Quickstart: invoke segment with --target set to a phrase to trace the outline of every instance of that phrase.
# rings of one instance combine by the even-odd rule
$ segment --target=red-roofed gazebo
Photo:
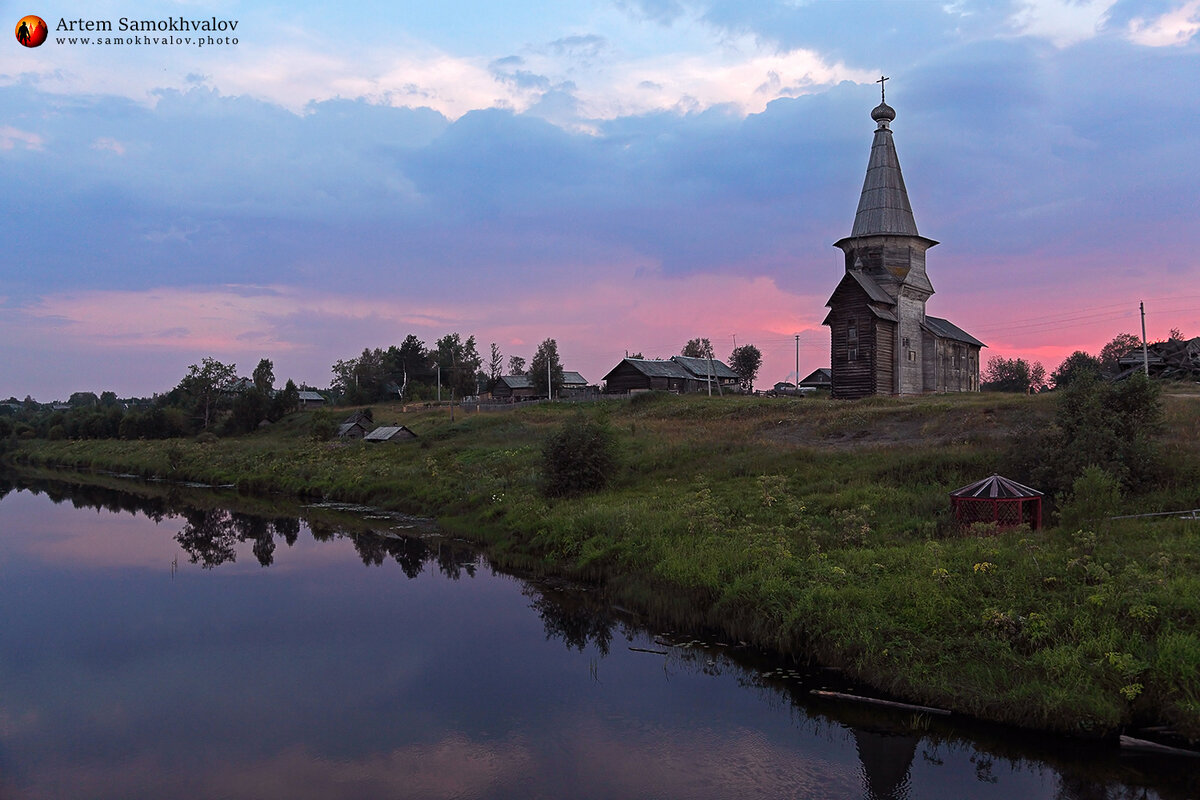
[[[976,523],[995,523],[1001,527],[1014,527],[1024,523],[1035,530],[1040,528],[1042,523],[1042,512],[1041,501],[1044,493],[993,473],[994,475],[950,492],[952,507],[960,524],[969,525]]]

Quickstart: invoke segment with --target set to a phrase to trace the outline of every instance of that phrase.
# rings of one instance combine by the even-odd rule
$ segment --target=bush
[[[1073,483],[1071,494],[1062,505],[1060,515],[1062,527],[1073,528],[1078,527],[1087,521],[1098,520],[1114,515],[1120,509],[1121,495],[1120,481],[1108,472],[1095,465],[1089,465]]]
[[[580,417],[566,423],[560,430],[549,437],[543,448],[544,493],[548,496],[570,496],[600,490],[607,484],[616,466],[616,461],[611,435],[607,428]]]
[[[336,421],[330,412],[323,410],[313,412],[309,425],[309,431],[310,435],[314,441],[326,441],[332,439],[337,431],[338,426]]]

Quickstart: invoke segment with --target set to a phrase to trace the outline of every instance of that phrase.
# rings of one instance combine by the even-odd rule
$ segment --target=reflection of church
[[[867,800],[901,800],[910,796],[910,771],[916,748],[920,740],[918,736],[873,731],[853,726],[852,730],[861,763],[861,773]]]
[[[929,392],[978,391],[980,350],[985,345],[945,319],[925,315],[925,304],[934,291],[926,273],[925,252],[938,243],[920,235],[910,206],[890,128],[896,112],[883,101],[870,115],[877,124],[867,171],[851,235],[835,243],[845,254],[845,274],[826,305],[831,309],[823,324],[830,326],[832,391],[834,398],[857,398],[873,394],[908,395]]]

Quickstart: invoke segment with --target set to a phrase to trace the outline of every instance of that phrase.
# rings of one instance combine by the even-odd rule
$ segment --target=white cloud
[[[0,127],[0,150],[12,150],[19,144],[23,145],[26,150],[43,150],[43,138],[37,134],[6,125]]]
[[[1063,48],[1091,38],[1098,34],[1115,0],[1025,0],[1020,5],[1020,10],[1014,15],[1012,22],[1020,33],[1049,39],[1055,46]]]
[[[1181,6],[1152,20],[1139,17],[1129,21],[1129,38],[1135,43],[1146,46],[1159,47],[1186,44],[1200,29],[1200,0],[1191,0]]]
[[[106,137],[102,137],[95,140],[91,145],[92,149],[100,151],[110,151],[120,156],[124,155],[126,151],[124,145],[120,142],[112,138]]]
[[[0,79],[8,83],[27,82],[54,94],[113,94],[153,105],[163,89],[187,90],[198,78],[224,96],[248,96],[302,113],[311,102],[343,98],[394,106],[429,107],[454,120],[474,109],[503,108],[523,112],[540,103],[547,91],[573,96],[576,119],[555,119],[570,127],[582,121],[664,110],[697,111],[724,104],[746,113],[760,112],[773,99],[808,93],[844,80],[866,80],[870,75],[827,60],[815,50],[801,49],[783,52],[751,36],[731,37],[694,14],[682,15],[668,28],[649,20],[636,21],[611,9],[578,26],[566,25],[558,37],[497,52],[457,52],[401,33],[345,50],[330,49],[328,39],[297,25],[277,26],[274,42],[215,49],[176,49],[166,61],[154,50],[59,47],[53,69],[33,70]],[[492,65],[519,61],[520,79]],[[498,41],[493,49],[512,46]]]

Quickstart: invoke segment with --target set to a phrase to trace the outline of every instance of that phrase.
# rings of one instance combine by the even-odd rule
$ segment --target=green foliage
[[[441,367],[441,380],[443,385],[449,387],[459,398],[476,394],[476,376],[482,364],[482,358],[478,352],[474,336],[469,336],[464,342],[457,332],[445,335],[437,341],[433,354],[434,361]]]
[[[556,396],[561,389],[563,382],[563,368],[559,358],[556,340],[548,338],[540,344],[529,365],[528,376],[535,386],[540,387],[538,394],[545,390],[548,372],[549,372],[552,396]]]
[[[275,378],[273,368],[273,362],[265,358],[260,360],[254,371],[252,377],[255,389],[265,396],[269,397],[273,391]]]
[[[681,355],[686,357],[703,358],[714,358],[714,351],[711,343],[708,338],[693,338],[688,341],[682,349]]]
[[[202,427],[206,429],[212,420],[213,414],[220,402],[223,390],[236,380],[236,365],[232,364],[227,365],[214,359],[205,357],[199,365],[194,364],[189,366],[189,372],[181,381],[178,388],[193,399],[196,416],[202,423]]]
[[[1114,375],[1120,371],[1119,359],[1141,346],[1141,339],[1133,334],[1121,333],[1103,347],[1098,355],[1102,372],[1107,375]]]
[[[1062,504],[1059,511],[1061,524],[1066,528],[1074,528],[1086,522],[1099,520],[1117,514],[1121,501],[1121,487],[1119,481],[1103,469],[1095,465],[1089,465],[1073,483],[1070,496]]]
[[[313,441],[322,442],[332,439],[337,430],[337,423],[332,413],[323,409],[312,412],[309,424],[309,435]]]
[[[548,496],[557,497],[578,495],[601,490],[611,479],[617,465],[611,433],[603,426],[580,416],[569,421],[547,439],[542,450],[543,492]]]
[[[761,352],[754,345],[747,344],[735,348],[730,355],[730,368],[737,373],[744,389],[752,392],[755,378],[762,362]]]
[[[299,405],[299,391],[293,380],[288,379],[283,390],[278,391],[272,399],[270,420],[278,420],[298,409]]]
[[[985,391],[1017,392],[1026,393],[1041,389],[1045,382],[1045,369],[1040,362],[1030,363],[1020,358],[1008,359],[998,356],[992,356],[988,361],[981,375],[981,388]]]
[[[1127,491],[1151,486],[1161,470],[1160,447],[1155,439],[1163,418],[1159,387],[1142,376],[1135,374],[1125,381],[1114,384],[1102,380],[1094,373],[1084,372],[1058,395],[1055,423],[1041,440],[1038,465],[1033,468],[1035,480],[1042,489],[1065,494],[1088,466],[1096,466],[1117,479]]]
[[[1086,374],[1096,378],[1102,371],[1101,361],[1085,352],[1077,350],[1067,357],[1052,374],[1051,378],[1056,388],[1065,388]]]

